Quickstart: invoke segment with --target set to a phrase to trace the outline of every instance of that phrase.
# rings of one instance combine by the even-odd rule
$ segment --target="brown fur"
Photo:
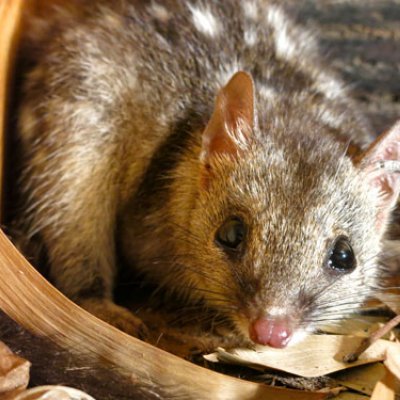
[[[19,127],[25,162],[21,179],[24,209],[16,221],[26,239],[36,238],[45,248],[50,266],[50,278],[65,294],[104,319],[136,335],[139,321],[111,303],[117,264],[116,243],[125,262],[168,290],[196,301],[200,299],[233,322],[246,339],[249,321],[278,309],[291,317],[297,330],[315,328],[323,317],[334,322],[355,309],[378,287],[377,258],[384,229],[377,229],[378,192],[372,189],[363,166],[354,165],[347,155],[348,145],[365,147],[372,137],[364,118],[357,112],[343,85],[318,57],[312,36],[295,25],[273,1],[198,1],[131,2],[126,0],[115,3],[104,1],[82,5],[79,13],[59,9],[53,18],[58,28],[51,36],[31,34],[38,55],[25,80]],[[243,90],[243,104],[227,103],[235,126],[242,117],[250,128],[250,138],[243,146],[228,129],[204,161],[206,127],[210,127],[220,104],[216,96],[238,70],[246,71],[254,80],[254,90]],[[340,233],[349,236],[359,264],[352,274],[338,276],[323,267],[332,243]],[[215,232],[229,216],[241,216],[248,229],[243,252],[230,258],[215,243]],[[254,100],[254,113],[245,112]],[[219,114],[225,124],[226,114]]]

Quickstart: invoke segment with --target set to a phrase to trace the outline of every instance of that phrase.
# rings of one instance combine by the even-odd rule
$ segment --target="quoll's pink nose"
[[[287,345],[290,340],[293,333],[288,321],[286,318],[270,317],[271,318],[264,317],[255,321],[250,325],[249,332],[250,337],[255,343],[264,345],[268,345],[272,347],[279,348],[283,348]]]

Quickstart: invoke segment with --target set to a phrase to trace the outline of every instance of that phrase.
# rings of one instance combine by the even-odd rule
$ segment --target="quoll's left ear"
[[[395,205],[399,196],[400,186],[400,120],[393,127],[383,134],[379,136],[361,156],[357,161],[358,166],[365,171],[368,182],[375,191],[379,197],[378,202],[377,226],[380,230],[385,227],[391,211]]]

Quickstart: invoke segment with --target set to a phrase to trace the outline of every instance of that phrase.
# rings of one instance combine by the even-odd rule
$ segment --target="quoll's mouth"
[[[249,336],[252,341],[257,344],[266,345],[276,348],[285,348],[293,337],[293,325],[287,317],[265,316],[257,319],[250,323],[249,328]]]

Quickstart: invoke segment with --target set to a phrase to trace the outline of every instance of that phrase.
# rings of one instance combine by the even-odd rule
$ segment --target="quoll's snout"
[[[293,330],[287,317],[277,317],[265,316],[254,321],[250,324],[249,331],[249,335],[252,341],[258,344],[271,346],[277,348],[284,348],[289,342],[293,334]]]

